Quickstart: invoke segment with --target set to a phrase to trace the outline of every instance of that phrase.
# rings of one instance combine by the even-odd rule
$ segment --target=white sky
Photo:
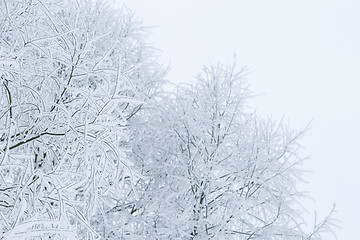
[[[311,191],[310,195],[314,198],[316,202],[306,201],[306,206],[312,211],[316,208],[320,216],[324,216],[331,208],[333,203],[337,204],[337,216],[343,229],[337,230],[338,239],[354,239],[358,235],[360,223],[360,177],[359,173],[360,125],[360,72],[360,0],[306,0],[300,1],[278,0],[225,0],[221,1],[207,0],[184,0],[180,1],[158,0],[121,0],[134,12],[139,19],[143,19],[144,25],[156,25],[151,39],[162,52],[161,60],[165,63],[171,62],[171,71],[168,76],[169,80],[177,82],[191,82],[204,64],[211,62],[232,63],[233,53],[237,53],[239,66],[248,66],[255,70],[248,79],[254,93],[267,93],[255,99],[251,103],[262,114],[272,114],[277,120],[284,116],[294,128],[303,127],[313,118],[312,128],[302,142],[311,158],[305,165],[306,169],[313,171],[313,174],[307,174],[305,179],[310,181],[304,188]]]

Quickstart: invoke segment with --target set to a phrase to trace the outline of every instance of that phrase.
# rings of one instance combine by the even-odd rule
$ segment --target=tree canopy
[[[107,1],[88,0],[84,1],[60,0],[0,0],[0,239],[145,239],[321,239],[323,231],[331,231],[331,221],[329,217],[315,225],[312,231],[305,230],[301,209],[297,203],[301,195],[296,188],[296,182],[302,178],[300,167],[303,159],[299,154],[299,139],[305,131],[295,132],[280,122],[261,117],[246,104],[250,94],[244,78],[244,69],[237,70],[237,65],[205,67],[193,85],[178,85],[174,91],[166,93],[164,86],[166,71],[157,61],[154,50],[147,41],[147,31],[127,8],[116,9]]]

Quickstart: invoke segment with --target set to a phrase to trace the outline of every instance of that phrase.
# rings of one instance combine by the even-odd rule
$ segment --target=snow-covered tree
[[[114,234],[111,226],[124,224],[120,220],[108,217],[110,211],[118,207],[122,199],[127,198],[134,183],[141,175],[134,170],[126,155],[129,150],[128,143],[127,122],[138,112],[144,102],[153,94],[163,74],[153,58],[153,52],[146,42],[146,31],[127,9],[115,9],[106,1],[94,1],[50,0],[39,1],[25,0],[0,0],[0,204],[0,239],[20,239],[47,236],[52,239],[65,238],[93,239],[99,236],[106,238]]]
[[[180,86],[175,94],[166,94],[156,99],[135,118],[142,119],[143,125],[137,123],[132,131],[133,156],[142,174],[149,179],[142,184],[143,194],[139,206],[144,213],[147,232],[152,235],[151,239],[312,239],[321,239],[321,230],[330,230],[331,221],[326,219],[315,226],[310,233],[305,230],[298,201],[302,195],[296,190],[296,183],[302,172],[299,167],[304,159],[300,155],[298,141],[305,131],[296,132],[291,130],[284,124],[261,118],[247,107],[249,92],[243,80],[244,70],[237,72],[235,63],[232,67],[217,66],[204,69],[203,73],[198,76],[196,84],[187,86]]]
[[[283,124],[259,117],[247,104],[249,93],[243,79],[243,71],[235,71],[236,65],[229,67],[217,66],[204,69],[194,85],[180,85],[174,93],[159,92],[165,71],[156,63],[151,46],[146,43],[146,31],[127,9],[115,9],[107,0],[42,0],[0,0],[0,239],[246,239],[321,239],[321,232],[329,229],[329,218],[315,225],[314,231],[306,232],[297,203],[301,195],[296,188],[296,182],[301,176],[298,140],[304,133],[292,131]]]

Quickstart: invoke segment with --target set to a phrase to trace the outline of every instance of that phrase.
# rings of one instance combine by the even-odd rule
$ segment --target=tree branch
[[[9,147],[9,150],[11,150],[22,145],[30,142],[39,138],[44,135],[60,136],[64,136],[66,134],[64,133],[57,133],[43,132],[38,135],[25,140],[17,143]],[[4,151],[6,150],[5,148]]]

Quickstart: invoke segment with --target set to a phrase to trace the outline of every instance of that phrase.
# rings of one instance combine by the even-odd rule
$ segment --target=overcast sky
[[[179,1],[159,0],[125,0],[124,3],[136,13],[137,18],[142,19],[144,24],[158,26],[152,30],[153,35],[151,39],[162,52],[160,60],[166,64],[170,62],[171,70],[167,78],[174,82],[191,82],[204,64],[221,62],[227,64],[232,62],[234,51],[237,55],[239,67],[247,66],[254,70],[248,78],[252,91],[257,94],[266,93],[250,102],[263,115],[271,114],[279,121],[283,115],[294,128],[304,127],[312,119],[311,129],[302,142],[311,158],[307,161],[304,167],[313,172],[304,176],[310,183],[301,185],[302,189],[310,190],[315,202],[305,201],[306,206],[312,211],[316,208],[320,216],[324,216],[331,208],[333,203],[337,203],[337,216],[343,229],[337,230],[338,239],[354,239],[358,236],[360,220],[360,176],[359,172],[360,128],[360,10],[360,0],[305,0],[301,1],[277,0],[226,0],[220,1],[198,0],[194,1],[186,0]]]

